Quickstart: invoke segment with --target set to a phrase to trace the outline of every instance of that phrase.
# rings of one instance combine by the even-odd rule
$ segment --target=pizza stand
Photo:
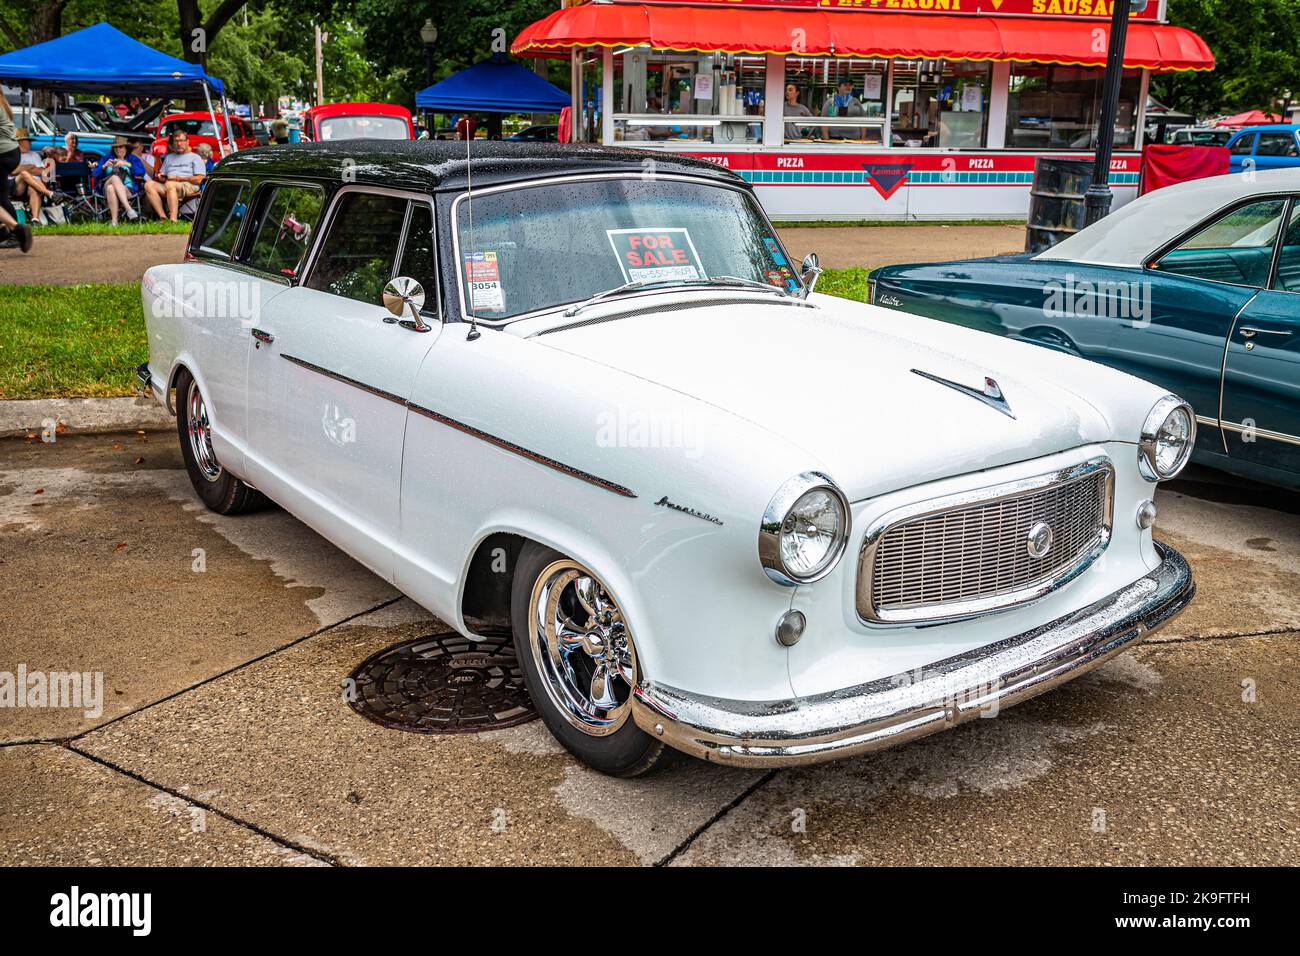
[[[1095,144],[1112,8],[1108,0],[696,0],[689,2],[599,0],[570,3],[522,31],[511,48],[518,55],[569,57],[574,139],[691,153],[729,168],[753,184],[768,211],[779,219],[897,219],[1008,218],[1025,216],[1037,158],[1088,159]],[[1110,180],[1118,205],[1136,196],[1149,80],[1152,73],[1213,69],[1213,55],[1197,34],[1165,22],[1165,0],[1154,1],[1130,15]]]

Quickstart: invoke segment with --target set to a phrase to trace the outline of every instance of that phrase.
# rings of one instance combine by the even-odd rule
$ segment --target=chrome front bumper
[[[1078,676],[1138,642],[1182,611],[1193,598],[1195,586],[1188,563],[1173,549],[1156,544],[1162,562],[1154,571],[1098,602],[1035,629],[914,671],[811,697],[775,701],[749,702],[701,696],[647,681],[635,688],[632,715],[638,726],[677,749],[703,759],[731,765],[782,766],[814,763],[881,749],[914,739],[1023,701]]]

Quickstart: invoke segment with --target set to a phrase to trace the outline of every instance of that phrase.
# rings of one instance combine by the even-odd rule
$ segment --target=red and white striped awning
[[[840,12],[812,8],[746,9],[618,3],[594,3],[561,9],[525,29],[515,40],[511,52],[526,55],[556,55],[576,48],[646,46],[656,49],[724,53],[1019,62],[1104,67],[1109,23],[1043,18],[930,14]],[[1129,24],[1124,66],[1166,72],[1214,69],[1214,56],[1200,36],[1183,27],[1134,21]]]

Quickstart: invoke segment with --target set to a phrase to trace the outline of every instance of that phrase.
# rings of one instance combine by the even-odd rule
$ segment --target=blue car
[[[1243,128],[1233,135],[1226,145],[1230,154],[1230,170],[1238,173],[1244,169],[1265,170],[1300,166],[1300,124],[1271,124]]]
[[[1154,191],[1042,253],[881,268],[871,275],[871,298],[875,304],[995,333],[1097,361],[1166,387],[1192,404],[1199,422],[1195,459],[1225,471],[1300,490],[1300,168],[1203,179]]]

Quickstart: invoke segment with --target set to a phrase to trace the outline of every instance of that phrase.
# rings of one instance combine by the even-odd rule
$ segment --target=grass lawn
[[[124,220],[119,226],[113,228],[107,220],[97,223],[80,223],[61,225],[37,226],[35,231],[38,236],[45,235],[118,235],[141,234],[189,234],[190,222],[173,223],[169,221],[143,218],[135,221]]]
[[[867,301],[867,282],[871,269],[859,267],[840,269],[824,269],[816,286],[817,292],[863,302]]]
[[[135,367],[148,359],[146,334],[141,311],[139,283],[68,286],[26,286],[0,285],[0,399],[124,396],[135,393]],[[819,292],[865,301],[868,270],[864,268],[824,270],[817,287]]]
[[[66,397],[119,396],[134,394],[135,368],[147,359],[146,334],[141,310],[139,282],[107,285],[57,286],[0,285],[0,399],[22,399]]]

